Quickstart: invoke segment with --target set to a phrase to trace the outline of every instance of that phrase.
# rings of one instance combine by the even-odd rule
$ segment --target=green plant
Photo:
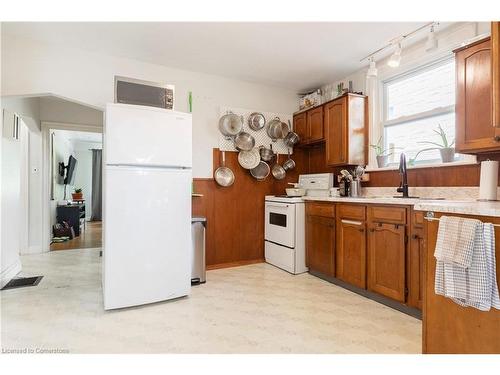
[[[76,193],[79,194],[77,193],[82,193],[82,188],[76,188],[74,189],[75,193]]]
[[[377,156],[387,155],[388,156],[394,153],[394,150],[398,149],[398,147],[394,147],[386,149],[383,148],[382,143],[382,135],[377,142],[376,144],[370,144],[370,147],[374,149],[376,153],[376,157]]]
[[[433,131],[441,137],[442,144],[430,141],[426,141],[418,142],[418,143],[435,145],[439,149],[446,148],[450,148],[454,146],[455,140],[450,143],[448,141],[446,134],[440,124],[438,124],[438,129],[433,129]]]
[[[417,159],[420,153],[427,151],[433,150],[437,149],[433,147],[434,148],[426,148],[418,151],[412,159],[411,157],[408,161],[408,165],[410,166],[414,166]]]

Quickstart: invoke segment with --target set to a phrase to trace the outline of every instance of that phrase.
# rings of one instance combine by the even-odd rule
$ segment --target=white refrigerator
[[[187,296],[190,291],[191,269],[190,261],[191,253],[192,118],[190,114],[149,107],[121,104],[107,104],[104,129],[103,168],[103,283],[104,305],[105,310],[134,306]]]

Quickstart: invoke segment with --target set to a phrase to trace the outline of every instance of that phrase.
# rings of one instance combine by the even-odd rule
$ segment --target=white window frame
[[[385,147],[387,147],[386,142],[386,135],[385,131],[387,127],[403,124],[410,121],[420,120],[431,117],[453,113],[455,110],[455,104],[443,107],[434,108],[430,110],[406,116],[402,116],[389,120],[387,118],[388,103],[387,100],[387,86],[392,82],[411,77],[445,64],[454,61],[454,55],[448,55],[434,60],[411,68],[403,72],[387,77],[380,79],[379,84],[379,98],[381,98],[379,109],[380,107],[381,120],[379,124],[380,128],[380,133]],[[410,167],[417,168],[448,166],[459,164],[476,164],[477,160],[475,155],[461,155],[461,157],[450,163],[442,163],[440,159],[428,160],[424,160],[420,163],[417,161],[415,165]],[[376,169],[393,169],[397,166],[391,163],[388,167],[382,168],[373,168]]]

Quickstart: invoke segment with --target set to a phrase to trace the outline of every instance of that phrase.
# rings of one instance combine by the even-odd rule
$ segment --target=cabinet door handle
[[[350,224],[359,226],[363,224],[361,221],[357,221],[342,219],[341,222],[345,224]]]
[[[412,234],[412,239],[416,239],[414,240],[419,239],[421,238],[417,235],[415,234],[414,234],[413,236]]]
[[[360,228],[359,231],[360,232],[364,232],[364,228]]]
[[[498,135],[494,137],[494,141],[499,142],[500,142],[500,136]]]

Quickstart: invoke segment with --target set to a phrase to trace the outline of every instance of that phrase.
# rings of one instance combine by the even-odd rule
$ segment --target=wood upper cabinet
[[[455,50],[456,66],[456,105],[455,109],[456,119],[456,148],[459,153],[475,153],[500,151],[500,129],[493,127],[492,110],[492,51],[490,38],[489,37],[466,46]]]
[[[307,112],[304,112],[294,115],[293,120],[293,129],[295,133],[297,133],[300,138],[300,143],[307,143],[308,138],[307,123]]]
[[[295,115],[294,116],[293,120],[294,122],[294,126],[293,130],[299,135],[300,139],[300,144],[311,144],[321,142],[324,140],[323,105]]]
[[[409,246],[407,248],[407,273],[406,271],[408,293],[407,300],[407,305],[418,309],[422,309],[423,295],[423,266],[425,250],[424,229],[424,213],[421,211],[412,211],[411,218],[411,222]]]
[[[364,218],[364,213],[365,207],[359,205],[346,205],[342,204],[337,206],[337,211],[336,230],[337,234],[336,249],[336,270],[337,278],[363,289],[366,289],[366,243],[365,222],[359,214],[361,209]],[[343,212],[352,212],[353,216],[343,214]],[[353,208],[351,211],[349,206]]]
[[[368,235],[368,260],[367,264],[368,284],[368,289],[400,302],[405,302],[405,273],[406,269],[405,260],[405,225],[400,224],[378,223],[370,223]]]
[[[325,217],[306,214],[306,264],[310,270],[317,271],[329,276],[335,276],[335,257],[334,253],[335,245],[335,219],[332,217]]]
[[[347,94],[324,105],[324,120],[326,151],[326,161],[328,166],[337,166],[351,164],[365,165],[367,154],[367,139],[366,110],[367,98],[363,96],[351,94]]]
[[[493,111],[492,116],[493,120],[493,124],[496,128],[500,128],[500,22],[491,22],[491,32],[492,54],[492,78],[493,86],[492,95]]]
[[[323,116],[323,107],[321,106],[311,110],[307,112],[307,118],[308,138],[308,142],[311,143],[318,142],[324,140]]]

